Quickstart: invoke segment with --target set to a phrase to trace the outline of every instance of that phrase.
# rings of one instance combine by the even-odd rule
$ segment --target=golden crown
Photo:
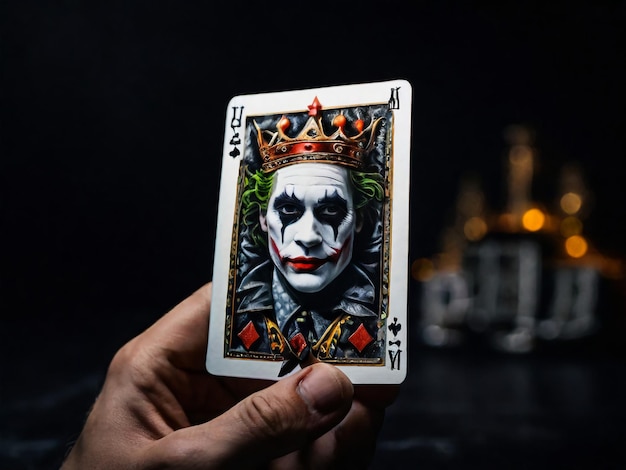
[[[291,125],[290,119],[283,115],[276,125],[277,131],[263,130],[254,122],[257,132],[258,143],[262,161],[261,170],[266,173],[274,171],[282,167],[297,163],[312,162],[336,164],[356,169],[362,169],[364,165],[366,156],[375,143],[375,132],[383,118],[374,119],[366,129],[363,119],[358,119],[352,122],[352,126],[356,130],[356,134],[350,137],[346,133],[348,119],[342,114],[336,115],[332,121],[332,125],[337,128],[332,134],[326,135],[323,128],[321,111],[322,107],[316,96],[312,104],[308,106],[308,120],[298,135],[293,138],[288,136],[286,132]]]

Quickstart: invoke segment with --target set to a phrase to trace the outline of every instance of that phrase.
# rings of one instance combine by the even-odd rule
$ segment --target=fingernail
[[[316,411],[320,413],[329,413],[344,405],[351,397],[351,384],[342,382],[335,372],[331,369],[333,366],[320,364],[315,366],[310,366],[310,371],[298,385],[297,391],[312,411]]]

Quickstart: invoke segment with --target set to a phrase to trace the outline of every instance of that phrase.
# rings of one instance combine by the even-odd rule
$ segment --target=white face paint
[[[357,231],[357,216],[354,208],[348,170],[337,165],[317,163],[300,163],[279,169],[274,176],[272,192],[268,205],[267,214],[260,217],[261,226],[268,234],[268,242],[270,255],[275,265],[294,289],[307,293],[318,292],[330,284],[348,265],[352,257],[354,236]]]

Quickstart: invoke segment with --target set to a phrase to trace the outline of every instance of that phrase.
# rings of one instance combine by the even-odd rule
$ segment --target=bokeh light
[[[464,234],[467,239],[471,241],[477,241],[483,238],[487,232],[488,227],[484,219],[480,217],[475,216],[468,219],[465,223],[463,229]]]
[[[525,212],[522,218],[522,224],[525,229],[534,232],[540,230],[544,226],[545,220],[545,214],[540,210],[536,208],[532,208]]]
[[[567,214],[572,215],[577,213],[581,209],[582,205],[582,199],[580,195],[576,193],[572,192],[567,192],[561,197],[560,202],[561,209]]]
[[[565,242],[565,248],[568,255],[574,258],[579,258],[585,255],[588,249],[588,244],[584,237],[578,235],[574,235],[567,238]]]
[[[573,216],[568,216],[561,221],[560,226],[560,231],[563,237],[567,238],[576,235],[580,235],[582,232],[583,225],[582,221],[578,218]]]

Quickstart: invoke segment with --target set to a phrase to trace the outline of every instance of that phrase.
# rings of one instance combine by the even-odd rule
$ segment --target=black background
[[[10,468],[43,468],[57,461],[65,443],[75,435],[113,351],[212,276],[212,258],[225,111],[230,97],[240,94],[401,78],[413,83],[413,148],[411,182],[411,259],[431,255],[440,249],[440,233],[450,217],[460,179],[469,173],[479,175],[491,206],[503,205],[505,194],[503,130],[510,124],[527,124],[535,131],[539,162],[532,196],[549,203],[556,197],[556,183],[561,166],[574,162],[581,167],[594,200],[584,231],[602,253],[618,258],[625,257],[626,216],[624,112],[626,73],[624,54],[626,2],[345,2],[314,4],[175,2],[129,1],[87,2],[2,1],[0,51],[2,60],[0,178],[2,229],[2,371],[3,455]],[[486,445],[476,452],[486,455],[494,450]],[[618,315],[625,314],[617,304],[609,306]],[[511,438],[512,453],[520,439]],[[480,463],[490,469],[487,456]]]

